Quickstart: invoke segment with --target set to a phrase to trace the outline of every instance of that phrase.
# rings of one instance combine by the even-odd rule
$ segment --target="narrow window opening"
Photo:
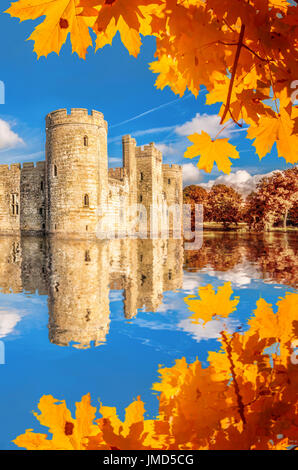
[[[87,250],[85,252],[85,262],[89,262],[91,261],[90,252],[91,251]]]
[[[171,183],[171,179],[169,177],[168,182],[169,186]]]
[[[45,190],[44,189],[44,181],[41,181],[40,186],[41,191]]]
[[[43,208],[41,208],[43,207],[39,208],[39,214],[42,215],[43,213]]]
[[[144,179],[144,175],[142,171],[140,174],[140,180],[143,181]]]
[[[18,215],[19,213],[19,208],[18,195],[16,194],[12,194],[11,197],[11,211],[12,215]]]
[[[89,207],[89,196],[90,195],[86,194],[84,196],[84,205],[85,207]]]
[[[86,136],[84,136],[84,146],[87,147],[88,147],[88,137]]]
[[[58,171],[57,170],[57,166],[55,165],[53,165],[53,176],[56,177],[57,177]]]
[[[86,225],[86,231],[88,231],[88,225]]]
[[[139,199],[141,203],[143,200],[143,196],[141,194]]]

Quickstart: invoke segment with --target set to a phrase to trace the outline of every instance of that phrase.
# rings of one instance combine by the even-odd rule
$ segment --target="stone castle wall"
[[[45,228],[45,162],[39,162],[35,163],[27,162],[22,164],[13,164],[9,167],[8,165],[0,165],[0,231],[4,233],[13,233],[21,231],[26,232],[42,232]]]
[[[139,224],[148,231],[153,227],[158,234],[162,231],[163,223],[160,217],[152,219],[149,208],[162,204],[178,204],[182,206],[182,168],[177,165],[162,165],[162,153],[152,143],[141,148],[136,146],[136,141],[128,135],[123,137],[123,167],[108,169],[107,140],[107,125],[102,113],[93,110],[90,115],[86,109],[76,108],[69,113],[64,108],[48,114],[46,118],[46,157],[45,162],[30,163],[6,165],[0,165],[0,232],[7,233],[23,232],[34,233],[38,232],[62,236],[87,237],[108,235],[112,219],[119,234],[132,235],[141,228],[130,225],[136,214],[130,215],[128,208],[139,203],[146,208],[146,215]]]

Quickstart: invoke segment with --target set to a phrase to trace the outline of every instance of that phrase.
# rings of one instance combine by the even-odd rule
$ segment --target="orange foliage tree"
[[[48,428],[53,437],[28,429],[14,440],[15,444],[32,450],[59,449],[99,450],[104,449],[134,450],[163,449],[230,449],[234,450],[285,449],[295,448],[298,443],[298,411],[297,390],[298,382],[297,367],[298,359],[293,348],[297,344],[298,332],[296,313],[298,294],[289,293],[277,302],[277,312],[263,299],[258,300],[256,309],[249,320],[247,332],[230,333],[224,328],[220,335],[221,349],[217,352],[209,352],[209,367],[203,368],[199,360],[187,365],[185,358],[177,360],[174,366],[160,369],[160,381],[152,386],[159,394],[159,412],[156,419],[145,419],[144,404],[139,397],[127,407],[124,421],[119,420],[115,407],[99,406],[101,417],[95,420],[96,408],[91,405],[90,395],[86,395],[76,406],[76,416],[72,416],[64,401],[59,402],[51,396],[42,396],[38,406],[40,413],[34,413],[39,422]],[[198,296],[188,296],[185,300],[192,313],[191,319],[194,324],[205,324],[217,318],[225,319],[236,310],[239,299],[234,297],[231,287],[228,282],[216,292],[211,285],[198,289]]]
[[[220,111],[221,123],[226,127],[232,124],[242,127],[245,122],[249,127],[247,137],[254,140],[256,151],[260,158],[268,154],[275,142],[279,156],[294,164],[298,156],[298,108],[294,104],[297,97],[298,63],[297,39],[298,35],[298,15],[296,5],[285,0],[238,0],[232,4],[229,0],[106,0],[20,0],[13,3],[7,11],[11,16],[24,20],[35,19],[45,16],[44,21],[37,26],[30,37],[34,42],[34,49],[38,56],[46,56],[52,51],[59,53],[69,33],[73,49],[80,57],[85,58],[88,47],[94,45],[90,32],[94,32],[96,36],[95,44],[96,50],[110,44],[118,31],[124,45],[132,55],[136,56],[140,53],[141,37],[150,35],[156,38],[156,60],[150,64],[151,70],[158,75],[156,86],[161,89],[168,86],[181,97],[188,88],[195,97],[203,85],[207,90],[207,104],[222,103]],[[191,158],[199,156],[198,167],[210,173],[215,162],[219,170],[229,173],[231,168],[231,159],[240,158],[237,149],[219,134],[213,139],[205,132],[188,136],[193,145],[186,151],[185,156]]]
[[[195,229],[195,205],[203,205],[203,214],[204,220],[208,220],[207,219],[206,207],[208,198],[208,192],[204,188],[197,185],[189,185],[183,189],[183,200],[184,204],[189,204],[191,207],[191,228],[193,232]]]
[[[289,215],[292,210],[292,218],[295,224],[295,217],[298,207],[298,168],[296,167],[282,171],[276,171],[271,176],[262,178],[258,184],[255,192],[249,195],[246,201],[245,213],[245,217],[248,222],[250,227],[256,229],[270,229],[274,223],[282,222],[283,227],[286,228]]]
[[[213,221],[222,223],[224,227],[228,227],[232,223],[237,223],[241,220],[242,214],[242,202],[243,204],[242,196],[235,190],[231,187],[227,186],[223,184],[218,184],[213,186],[208,195],[208,198],[206,210],[207,219]]]

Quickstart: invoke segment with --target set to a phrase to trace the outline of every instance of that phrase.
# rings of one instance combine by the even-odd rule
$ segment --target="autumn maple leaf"
[[[91,399],[89,393],[82,398],[81,402],[76,403],[76,418],[72,418],[71,414],[66,405],[64,400],[60,402],[50,395],[45,395],[41,398],[38,406],[40,414],[34,412],[34,416],[37,418],[41,425],[48,427],[49,431],[52,435],[52,439],[49,439],[47,435],[35,433],[30,429],[26,430],[25,434],[19,436],[13,441],[17,446],[26,448],[29,450],[51,450],[55,449],[66,450],[80,450],[84,449],[84,440],[85,436],[91,436],[98,433],[98,427],[93,424],[95,416],[96,409],[90,405]]]
[[[235,159],[239,158],[239,154],[235,147],[228,142],[228,138],[213,140],[211,138],[206,132],[202,131],[201,134],[196,133],[187,137],[194,144],[188,148],[184,155],[187,158],[193,158],[200,155],[199,161],[197,165],[199,169],[205,170],[206,172],[210,173],[213,167],[214,163],[216,163],[219,170],[230,174],[232,162],[228,159],[231,158]]]
[[[295,163],[298,155],[298,136],[292,134],[294,126],[294,121],[285,109],[281,109],[279,114],[273,117],[269,116],[261,116],[257,126],[252,126],[248,129],[247,134],[250,139],[255,139],[253,144],[259,157],[262,158],[271,150],[274,143],[277,142],[277,147],[279,156],[283,156],[288,163]]]
[[[116,24],[121,16],[130,29],[131,28],[138,30],[140,25],[139,17],[143,17],[140,6],[145,6],[154,3],[160,3],[160,0],[130,0],[128,3],[127,0],[80,0],[80,6],[85,8],[99,6],[100,8],[98,13],[98,17],[96,21],[96,27],[99,31],[103,31],[106,29],[112,18],[115,18]]]
[[[46,56],[53,51],[58,54],[68,35],[70,32],[72,45],[72,50],[78,54],[80,58],[85,58],[86,54],[87,48],[92,45],[92,40],[89,31],[89,27],[96,18],[86,18],[78,14],[83,10],[78,7],[79,0],[53,0],[50,2],[47,0],[20,0],[17,2],[13,3],[7,11],[12,17],[18,17],[21,21],[38,18],[42,16],[46,16],[44,22],[37,26],[34,31],[28,39],[35,42],[34,49],[38,57]]]
[[[152,3],[158,4],[161,0],[131,0],[128,2],[125,0],[79,0],[79,6],[83,8],[81,15],[86,16],[97,17],[93,27],[98,36],[97,45],[97,49],[102,47],[106,44],[110,44],[117,31],[119,31],[122,42],[129,52],[131,54],[136,57],[139,53],[141,44],[140,33],[140,29],[143,32],[142,26],[144,18],[141,7],[152,5]]]
[[[230,298],[233,292],[231,287],[231,283],[229,281],[219,288],[216,294],[211,284],[204,287],[200,287],[198,290],[198,294],[199,298],[197,298],[193,295],[186,297],[184,300],[190,310],[195,313],[190,318],[193,323],[198,323],[202,320],[204,324],[212,320],[214,316],[225,318],[236,309],[239,302],[239,297],[235,297],[233,300]]]

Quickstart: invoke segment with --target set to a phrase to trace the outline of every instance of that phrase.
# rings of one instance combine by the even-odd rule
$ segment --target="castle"
[[[182,207],[183,196],[182,189],[182,166],[162,164],[162,154],[152,143],[142,148],[136,146],[136,140],[127,135],[123,137],[123,167],[108,169],[107,138],[108,127],[102,113],[94,110],[89,115],[87,109],[75,108],[68,114],[66,109],[58,110],[46,115],[46,151],[45,162],[0,165],[0,233],[13,233],[18,232],[32,234],[41,233],[53,235],[81,237],[99,236],[101,239],[108,235],[112,225],[118,234],[135,235],[136,227],[132,222],[135,218],[135,214],[127,214],[128,208],[140,205],[146,209],[145,228],[149,232],[151,224],[154,224],[156,234],[160,234],[163,229],[163,221],[160,211],[151,212],[150,207]],[[142,218],[141,210],[136,214]]]

